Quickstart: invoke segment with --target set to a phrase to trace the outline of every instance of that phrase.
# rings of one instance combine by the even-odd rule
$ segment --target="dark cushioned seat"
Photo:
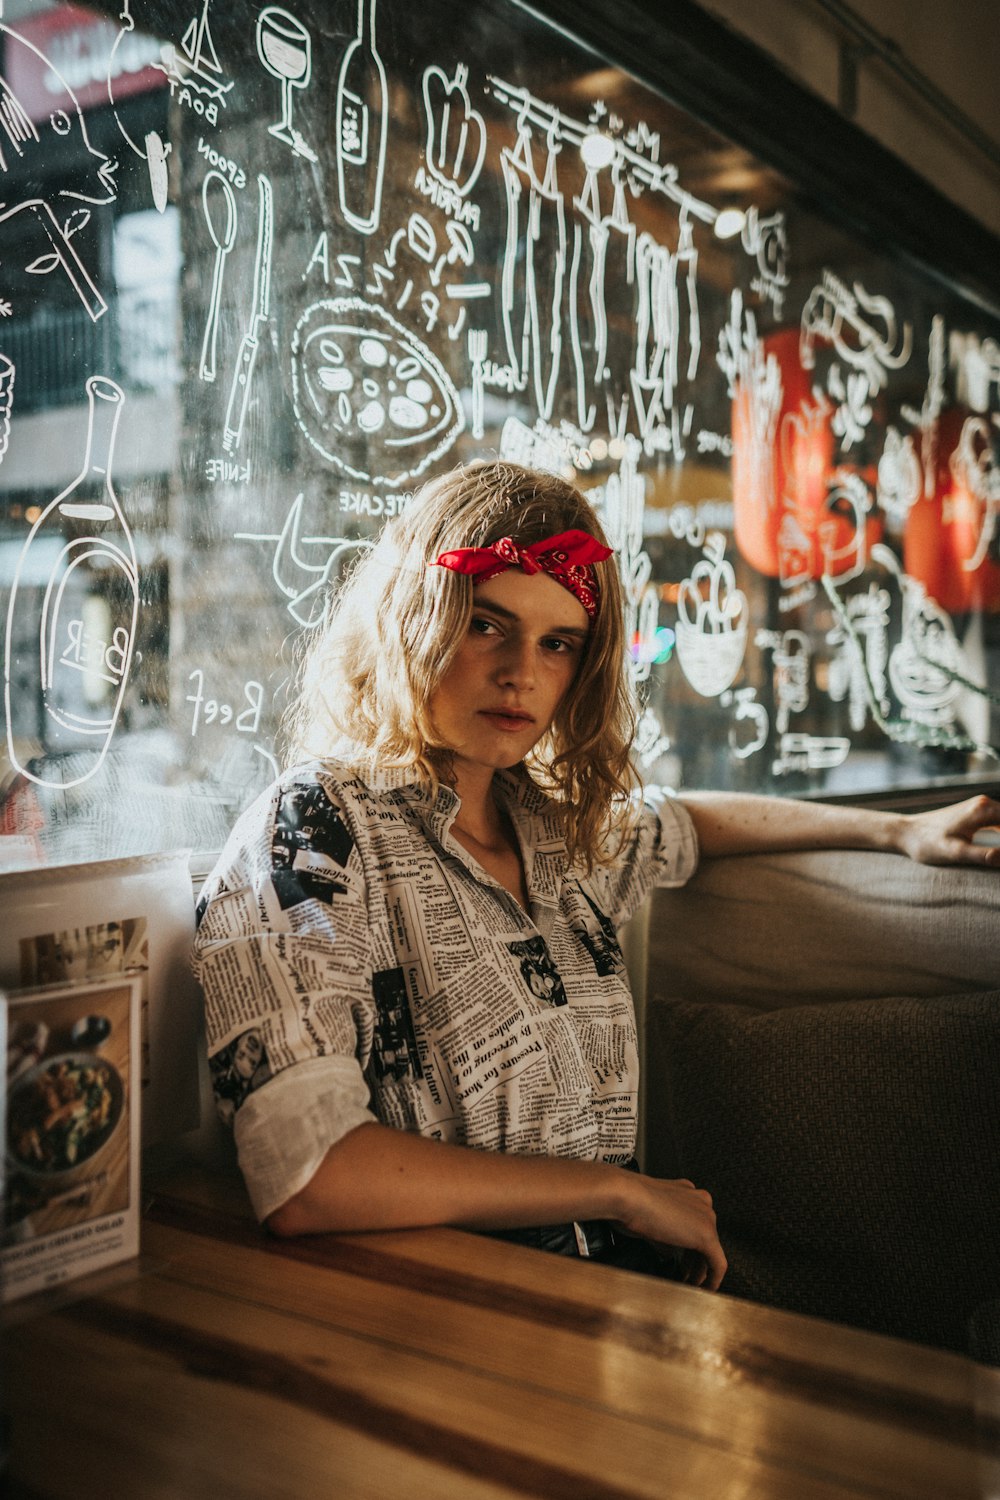
[[[648,1162],[649,1169],[689,1177],[712,1192],[731,1268],[724,1288],[730,1294],[894,1335],[965,1351],[973,1310],[1000,1297],[1000,990],[940,997],[837,1001],[764,1012],[744,1005],[659,1000],[647,1014],[648,1110],[670,1140],[669,1160]]]

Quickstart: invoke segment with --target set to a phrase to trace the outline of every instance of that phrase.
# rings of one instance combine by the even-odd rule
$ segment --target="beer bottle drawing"
[[[358,34],[348,45],[341,64],[336,101],[336,152],[340,206],[346,221],[354,228],[366,234],[374,233],[379,223],[388,126],[386,73],[376,47],[375,28],[376,0],[358,0]]]
[[[86,452],[79,476],[47,505],[30,530],[17,566],[8,610],[5,657],[5,685],[8,743],[12,761],[24,775],[41,785],[71,787],[93,775],[104,760],[119,716],[132,658],[138,609],[138,572],[133,539],[114,489],[112,465],[115,439],[124,399],[122,389],[108,377],[92,376],[85,382],[89,402]],[[18,762],[12,727],[11,685],[13,668],[18,670],[18,700],[33,687],[42,707],[42,737],[48,753],[95,750],[96,759],[70,781],[61,779],[58,764],[32,772]],[[31,641],[26,664],[15,654],[19,616],[31,609],[38,575],[43,568],[47,577],[37,635],[20,637]]]

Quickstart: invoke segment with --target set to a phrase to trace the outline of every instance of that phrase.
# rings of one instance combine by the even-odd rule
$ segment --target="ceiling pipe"
[[[940,88],[909,60],[895,41],[879,33],[861,16],[842,0],[813,0],[813,4],[827,13],[857,44],[842,53],[841,62],[855,72],[858,61],[874,55],[938,113],[956,131],[979,150],[995,167],[1000,167],[1000,145],[982,130],[978,124],[952,101]],[[841,79],[841,106],[856,104],[856,91],[853,78]],[[853,109],[847,108],[845,112],[852,115]]]

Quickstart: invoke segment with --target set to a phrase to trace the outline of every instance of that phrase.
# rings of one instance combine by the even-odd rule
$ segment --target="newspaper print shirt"
[[[257,1216],[263,1219],[307,1183],[333,1143],[369,1120],[482,1149],[625,1162],[636,1147],[637,1043],[632,998],[616,933],[654,885],[680,885],[691,876],[699,857],[694,827],[683,805],[669,798],[644,810],[621,861],[584,878],[570,867],[557,819],[543,794],[519,772],[497,774],[498,789],[521,844],[530,914],[450,835],[460,798],[447,786],[436,794],[399,774],[363,780],[349,768],[316,765],[286,773],[240,818],[199,901],[195,964],[205,997],[209,1060],[218,1109],[233,1125],[240,1163]]]

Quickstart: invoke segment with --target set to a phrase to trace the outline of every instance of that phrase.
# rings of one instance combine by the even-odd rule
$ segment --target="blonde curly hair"
[[[524,546],[569,529],[580,529],[608,544],[592,506],[574,486],[555,476],[506,462],[482,461],[463,466],[424,485],[404,514],[387,523],[378,541],[359,558],[306,650],[299,672],[297,694],[285,721],[286,761],[345,759],[361,772],[406,767],[433,787],[451,779],[448,748],[435,732],[430,702],[467,633],[473,605],[473,584],[468,576],[430,565],[442,552],[462,547],[484,547],[507,535]],[[611,861],[629,821],[638,779],[629,757],[636,724],[635,701],[627,669],[621,584],[613,558],[594,564],[601,597],[577,674],[544,738],[535,746],[522,770],[561,810],[569,855],[589,868]]]

